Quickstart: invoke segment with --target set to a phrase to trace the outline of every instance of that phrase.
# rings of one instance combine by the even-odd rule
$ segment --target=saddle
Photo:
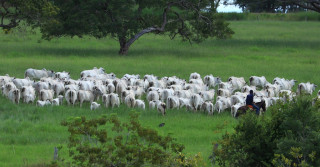
[[[253,110],[254,109],[252,105],[247,105],[247,108],[248,106],[250,110]]]

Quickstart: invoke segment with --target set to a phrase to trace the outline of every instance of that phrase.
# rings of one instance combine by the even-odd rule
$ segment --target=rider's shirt
[[[252,105],[253,103],[253,94],[248,94],[250,95],[247,95],[246,101],[246,105]]]

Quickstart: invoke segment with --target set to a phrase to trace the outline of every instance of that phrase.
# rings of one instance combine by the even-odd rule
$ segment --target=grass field
[[[320,86],[320,22],[291,22],[269,21],[239,21],[230,23],[235,34],[231,40],[217,40],[211,39],[199,44],[193,44],[183,43],[178,40],[170,41],[166,36],[145,35],[133,45],[127,56],[121,56],[117,54],[119,47],[116,41],[109,39],[95,39],[87,37],[82,39],[74,38],[75,39],[65,38],[55,39],[49,42],[41,39],[39,34],[18,33],[0,36],[0,75],[9,74],[16,77],[23,77],[25,70],[30,67],[51,69],[55,71],[70,71],[73,78],[79,78],[80,71],[95,67],[104,67],[107,73],[113,72],[119,77],[127,73],[132,74],[154,74],[161,77],[174,75],[187,79],[191,72],[199,72],[202,76],[209,74],[221,77],[223,81],[232,76],[242,76],[248,79],[251,75],[264,76],[270,81],[275,77],[293,78],[301,82],[312,82]],[[70,117],[84,115],[93,118],[105,113],[117,113],[122,120],[127,120],[130,110],[122,106],[118,109],[110,110],[102,109],[93,112],[88,109],[90,105],[85,105],[82,109],[63,106],[57,107],[38,108],[33,105],[20,104],[19,106],[13,104],[4,98],[0,96],[0,166],[29,166],[35,164],[42,164],[50,162],[53,158],[53,148],[61,144],[66,145],[68,133],[65,128],[59,125],[61,121]],[[142,113],[140,119],[142,124],[158,130],[160,134],[172,133],[176,140],[186,146],[185,152],[192,154],[200,152],[205,160],[210,155],[212,142],[219,140],[226,131],[231,132],[233,127],[237,124],[237,120],[233,119],[228,112],[210,117],[204,114],[173,110],[165,117],[160,116],[156,111],[138,111]],[[162,128],[158,128],[158,124],[163,122],[167,124]],[[67,156],[66,151],[62,151],[62,155]]]

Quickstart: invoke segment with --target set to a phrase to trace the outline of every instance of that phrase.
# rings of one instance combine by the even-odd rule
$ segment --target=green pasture
[[[264,76],[271,82],[274,77],[281,77],[295,79],[299,82],[311,82],[320,86],[320,22],[291,22],[269,21],[234,21],[230,23],[235,33],[232,39],[224,40],[210,39],[199,44],[182,43],[179,39],[171,41],[168,37],[151,35],[144,36],[134,43],[127,56],[118,56],[119,43],[112,39],[97,39],[86,37],[81,39],[76,37],[72,39],[65,37],[48,41],[42,40],[39,33],[35,34],[21,30],[10,34],[0,33],[0,75],[8,74],[17,77],[23,77],[26,68],[45,68],[57,71],[69,71],[74,79],[79,78],[81,71],[95,67],[104,67],[107,73],[113,72],[120,78],[126,73],[143,75],[152,74],[159,76],[176,76],[187,79],[192,72],[199,72],[202,77],[208,74],[221,77],[223,81],[232,76],[241,76],[247,79],[253,75]],[[0,101],[0,166],[29,166],[49,163],[53,158],[53,147],[61,145],[65,146],[60,155],[67,156],[66,146],[68,134],[66,127],[59,126],[61,121],[70,117],[85,115],[89,118],[95,118],[103,114],[117,113],[122,120],[126,121],[131,110],[123,106],[114,110],[102,108],[96,111],[89,111],[89,104],[84,105],[81,110],[79,106],[73,107],[65,106],[38,108],[33,105],[21,104],[17,106],[1,96]],[[220,115],[208,116],[203,113],[196,113],[186,112],[185,109],[168,111],[168,115],[163,117],[155,111],[146,109],[146,111],[136,110],[141,113],[140,119],[143,125],[156,129],[163,135],[170,133],[181,143],[185,145],[185,152],[189,154],[201,153],[202,157],[209,163],[207,159],[211,152],[212,142],[218,141],[224,133],[233,131],[233,127],[237,124],[237,120],[233,119],[228,111]],[[159,129],[158,125],[164,121],[165,126]]]

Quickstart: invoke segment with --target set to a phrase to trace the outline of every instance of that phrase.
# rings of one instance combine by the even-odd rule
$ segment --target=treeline
[[[224,0],[224,4],[231,4],[239,6],[244,12],[259,13],[265,12],[270,13],[284,13],[295,12],[312,10],[313,11],[320,12],[320,0]]]
[[[243,20],[258,21],[262,20],[279,21],[320,21],[320,13],[314,12],[298,12],[296,13],[220,13],[221,16],[226,20],[232,21],[239,20]]]

